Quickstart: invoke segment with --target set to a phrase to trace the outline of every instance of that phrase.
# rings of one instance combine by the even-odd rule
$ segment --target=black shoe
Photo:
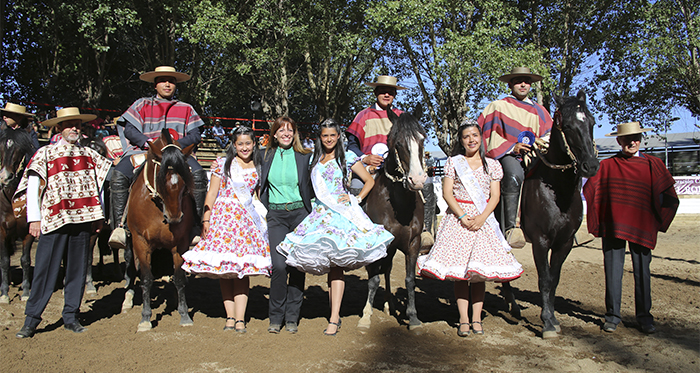
[[[296,322],[287,322],[285,327],[288,332],[294,334],[298,332],[298,326]]]
[[[234,321],[234,326],[229,326],[225,325],[223,329],[225,331],[231,330],[235,330],[235,325],[236,319],[232,317],[228,317],[226,318],[227,322],[230,321]]]
[[[336,331],[333,333],[328,333],[326,328],[325,330],[324,328],[323,334],[327,336],[336,336],[340,329],[341,328],[342,320],[339,320],[338,323],[332,322],[329,321],[329,325],[335,325],[336,327]]]
[[[617,324],[615,324],[611,322],[605,322],[603,326],[602,330],[609,333],[613,333],[616,330]]]
[[[16,337],[21,339],[26,338],[30,338],[34,336],[36,329],[37,328],[30,327],[25,325],[21,328],[19,332],[16,333]]]
[[[82,333],[88,330],[84,327],[78,322],[73,322],[75,323],[64,324],[64,328],[75,333]]]
[[[466,337],[470,335],[471,333],[471,324],[469,323],[459,323],[457,334],[460,337]],[[461,327],[464,325],[468,326],[466,331],[462,331]]]
[[[652,324],[648,324],[644,325],[640,325],[642,326],[640,328],[643,333],[648,334],[653,334],[657,331],[654,325]]]
[[[235,325],[237,325],[239,323],[243,323],[243,328],[239,329],[235,329],[234,328],[235,332],[243,334],[247,332],[246,324],[244,320],[239,320],[235,321]]]
[[[275,324],[271,323],[269,326],[268,331],[269,333],[278,334],[280,333],[281,329],[281,324]]]

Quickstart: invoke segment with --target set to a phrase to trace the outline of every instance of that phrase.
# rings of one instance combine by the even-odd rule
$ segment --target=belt
[[[280,203],[282,204],[273,203],[269,203],[269,209],[272,210],[280,210],[291,211],[304,207],[304,205],[303,201],[294,201],[296,202]]]
[[[461,203],[474,204],[474,202],[470,200],[462,200],[455,198],[456,201]],[[487,202],[491,200],[489,199],[487,199]]]

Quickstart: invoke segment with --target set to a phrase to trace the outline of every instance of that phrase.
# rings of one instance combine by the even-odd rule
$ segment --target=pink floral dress
[[[492,281],[505,282],[518,278],[523,272],[522,266],[518,263],[513,254],[506,250],[501,244],[493,228],[485,223],[478,231],[471,231],[463,225],[453,211],[448,209],[438,228],[434,245],[429,254],[418,258],[418,270],[421,276],[434,278],[442,280],[464,280],[474,282]],[[452,159],[448,158],[444,168],[446,177],[454,180],[453,193],[461,208],[470,216],[475,216],[479,214],[477,207],[472,203],[459,201],[471,201],[470,197],[456,172]],[[487,157],[487,163],[490,175],[485,173],[483,167],[474,170],[475,177],[484,195],[490,195],[490,186],[491,180],[500,181],[503,177],[502,167],[498,161]]]
[[[223,171],[226,158],[218,158],[212,169],[212,174],[221,178],[221,185],[210,216],[210,228],[206,236],[192,249],[183,254],[184,263],[182,267],[185,271],[213,278],[240,278],[251,275],[264,275],[269,276],[271,264],[268,237],[260,231],[234,192],[233,183],[244,183],[246,188],[252,195],[258,182],[258,175],[255,168],[242,169],[242,175],[237,175],[232,172],[231,176],[234,180],[224,178]]]

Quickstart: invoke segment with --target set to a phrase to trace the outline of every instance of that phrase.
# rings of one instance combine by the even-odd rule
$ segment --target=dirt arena
[[[452,284],[418,278],[417,283],[417,304],[419,317],[425,325],[416,332],[406,328],[403,254],[396,255],[391,287],[396,294],[398,314],[389,316],[381,311],[382,289],[377,295],[371,330],[363,335],[356,327],[366,295],[366,274],[363,269],[348,273],[346,293],[341,314],[344,325],[336,337],[322,336],[329,310],[325,277],[307,276],[307,287],[298,334],[292,335],[283,330],[279,335],[268,334],[267,305],[268,279],[256,278],[251,281],[247,335],[222,331],[225,316],[217,281],[190,277],[187,296],[194,327],[179,327],[174,286],[166,281],[156,281],[153,293],[154,327],[150,332],[136,333],[141,316],[141,297],[137,294],[135,307],[126,313],[120,313],[124,294],[123,283],[112,282],[114,266],[109,260],[104,273],[96,273],[98,296],[85,296],[80,321],[89,331],[79,335],[63,330],[61,318],[62,296],[60,288],[55,292],[36,335],[29,340],[19,340],[14,336],[23,324],[24,302],[20,301],[18,285],[21,281],[18,252],[12,257],[11,304],[0,305],[0,371],[107,372],[116,371],[169,372],[250,372],[271,371],[296,372],[456,372],[536,372],[545,371],[568,372],[700,372],[700,215],[679,215],[667,234],[661,234],[652,262],[653,313],[656,318],[657,334],[647,336],[638,331],[634,316],[633,278],[628,256],[623,293],[623,322],[612,335],[601,331],[604,308],[604,279],[599,238],[584,247],[575,248],[564,266],[556,302],[562,333],[558,340],[542,340],[537,277],[529,247],[515,252],[525,269],[524,275],[513,283],[522,312],[522,319],[512,319],[499,295],[500,285],[488,284],[484,311],[484,336],[456,337],[458,315],[453,297]]]

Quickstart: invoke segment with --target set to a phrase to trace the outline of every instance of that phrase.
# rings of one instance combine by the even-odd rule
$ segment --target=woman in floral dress
[[[184,263],[182,267],[187,272],[220,279],[220,285],[227,318],[224,330],[234,330],[241,333],[246,332],[245,317],[249,288],[249,275],[264,275],[269,276],[271,263],[266,222],[254,209],[252,196],[258,184],[258,173],[257,148],[253,131],[247,127],[239,127],[233,131],[232,144],[227,151],[226,158],[218,158],[212,166],[211,180],[204,207],[202,240],[193,248],[183,255]]]
[[[448,205],[449,209],[439,225],[434,245],[429,254],[418,258],[418,269],[422,276],[445,280],[455,281],[455,294],[460,317],[458,331],[460,338],[470,335],[470,326],[475,334],[483,334],[481,319],[485,289],[485,281],[505,282],[518,278],[522,272],[522,267],[510,252],[511,248],[501,233],[493,212],[500,198],[500,181],[504,175],[499,162],[485,157],[481,129],[475,122],[465,122],[459,127],[451,156],[444,165],[445,175],[443,179],[443,197]],[[472,316],[470,325],[468,313],[471,290]]]
[[[293,232],[287,234],[283,242],[277,246],[277,250],[287,258],[285,262],[303,272],[319,275],[328,273],[329,293],[331,312],[328,326],[323,334],[332,336],[336,334],[340,327],[340,318],[339,314],[344,290],[344,271],[358,268],[374,262],[386,256],[386,246],[395,238],[380,225],[375,225],[362,210],[359,204],[369,193],[374,184],[374,180],[365,169],[359,159],[351,152],[346,153],[340,140],[341,132],[340,127],[334,119],[327,119],[321,125],[321,132],[316,142],[314,153],[311,163],[311,176],[316,198],[312,211]],[[349,168],[366,183],[356,198],[346,191]]]

